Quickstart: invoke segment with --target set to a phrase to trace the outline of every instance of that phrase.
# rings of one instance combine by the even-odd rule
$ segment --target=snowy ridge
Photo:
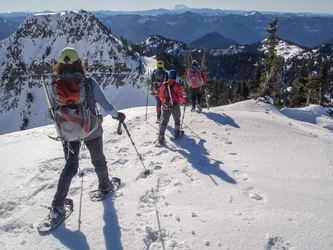
[[[143,167],[125,131],[121,136],[116,134],[117,123],[108,115],[104,121],[104,149],[111,175],[122,178],[123,184],[114,197],[103,202],[97,203],[89,201],[89,191],[97,187],[97,179],[90,161],[89,153],[85,150],[81,151],[80,167],[85,173],[83,179],[77,176],[73,179],[69,195],[74,201],[74,213],[54,233],[42,236],[38,234],[36,227],[46,214],[55,192],[59,175],[64,163],[61,143],[48,139],[47,134],[54,134],[53,125],[12,133],[0,136],[2,166],[0,180],[6,192],[1,192],[0,213],[1,248],[8,249],[187,249],[330,249],[333,243],[332,215],[333,175],[333,121],[318,105],[307,108],[280,111],[273,106],[251,100],[230,105],[212,108],[202,113],[193,113],[186,109],[184,124],[185,135],[179,143],[169,140],[174,127],[172,118],[169,123],[166,147],[158,148],[154,146],[158,126],[155,122],[155,106],[148,107],[148,118],[145,122],[146,109],[141,107],[122,110],[127,116],[126,123],[145,165],[154,172],[145,179],[141,174]]]
[[[289,42],[279,39],[278,40],[277,51],[277,55],[279,55],[285,58],[285,60],[287,60],[291,58],[299,55],[306,51],[297,45],[288,43]],[[268,47],[268,46],[266,43],[267,39],[265,39],[264,41],[263,39],[261,46],[258,50],[261,51],[266,51]]]
[[[166,53],[171,54],[175,56],[182,56],[186,51],[186,44],[182,42],[173,40],[167,39],[161,36],[149,36],[146,40],[142,41],[139,45],[141,50],[145,55],[152,56],[157,54],[158,53]]]

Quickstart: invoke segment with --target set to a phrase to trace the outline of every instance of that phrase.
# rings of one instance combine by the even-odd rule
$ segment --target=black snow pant
[[[191,94],[192,108],[196,108],[195,107],[196,101],[198,105],[201,105],[202,93],[202,86],[198,88],[191,88]]]
[[[74,153],[68,152],[67,145],[63,145],[66,162],[65,166],[61,173],[58,184],[57,191],[52,202],[52,206],[64,206],[64,201],[68,193],[71,182],[73,177],[77,174],[79,165],[79,153],[81,145],[80,141],[76,142],[69,142],[70,145]],[[94,139],[84,142],[90,153],[92,163],[95,167],[95,171],[99,180],[99,188],[105,188],[109,180],[107,162],[103,152],[103,140],[101,134],[100,136]]]

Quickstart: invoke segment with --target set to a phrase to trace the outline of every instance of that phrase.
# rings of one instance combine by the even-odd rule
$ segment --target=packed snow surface
[[[97,179],[87,150],[81,149],[80,168],[86,175],[74,177],[68,197],[74,199],[74,213],[51,234],[39,234],[36,227],[48,213],[61,171],[64,165],[64,157],[61,144],[47,137],[55,134],[53,124],[0,136],[1,163],[0,180],[2,190],[0,198],[0,249],[201,249],[333,249],[333,120],[324,113],[321,107],[316,106],[300,109],[285,109],[281,111],[270,105],[251,100],[231,105],[205,109],[203,113],[190,112],[186,109],[183,126],[186,135],[179,141],[170,140],[174,126],[172,117],[168,125],[166,146],[161,148],[154,147],[158,128],[154,106],[148,106],[146,120],[146,106],[121,110],[127,115],[126,124],[146,168],[153,172],[147,176],[141,175],[144,168],[125,130],[121,136],[116,133],[117,121],[108,116],[104,120],[104,152],[107,157],[110,175],[120,177],[123,183],[114,196],[102,202],[90,202],[89,191],[97,188]]]

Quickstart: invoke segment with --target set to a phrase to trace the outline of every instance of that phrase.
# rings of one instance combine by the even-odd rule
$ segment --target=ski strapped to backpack
[[[50,104],[51,113],[60,137],[63,142],[66,142],[78,140],[82,140],[93,133],[101,124],[103,119],[101,114],[99,114],[93,96],[91,78],[86,78],[80,73],[66,73],[68,74],[55,75],[52,84],[51,82]]]
[[[173,92],[176,97],[178,96],[176,92],[173,89],[173,88],[176,83],[175,81],[171,86],[168,82],[164,82],[164,83],[166,86],[164,90],[164,95],[167,96],[167,97],[163,104],[165,109],[172,109],[174,104],[174,101],[172,97],[172,94]]]
[[[54,119],[54,114],[51,103],[49,94],[46,87],[43,77],[41,77],[41,82],[43,87],[44,93],[45,94],[48,106],[51,113],[52,118],[54,123],[57,135],[57,138],[53,138],[53,139],[57,140],[61,140],[59,129],[57,124]],[[49,137],[51,138],[53,137]]]

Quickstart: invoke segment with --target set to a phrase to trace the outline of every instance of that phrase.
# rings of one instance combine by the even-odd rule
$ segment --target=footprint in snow
[[[234,170],[233,173],[235,176],[237,180],[245,182],[251,181],[250,180],[247,175],[243,172],[239,170]]]
[[[290,243],[286,241],[283,237],[279,236],[275,236],[273,237],[269,237],[268,242],[265,247],[264,249],[266,250],[281,249],[290,249],[291,247]]]
[[[158,156],[169,152],[167,150],[163,150],[161,151],[160,152],[156,154]]]
[[[118,151],[118,153],[127,153],[129,149],[127,148],[120,148]]]
[[[221,141],[222,141],[226,144],[232,144],[232,142],[226,138],[222,138]]]
[[[260,193],[252,188],[254,187],[249,187],[245,189],[244,190],[245,194],[250,198],[256,201],[263,201],[264,199],[264,197],[263,196],[259,194]]]

